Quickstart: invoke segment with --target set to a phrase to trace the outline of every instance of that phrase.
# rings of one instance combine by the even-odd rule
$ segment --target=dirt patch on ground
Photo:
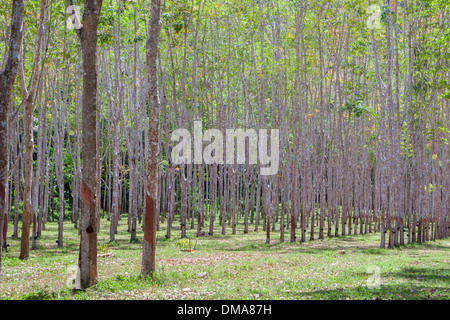
[[[197,265],[207,265],[212,266],[220,264],[226,261],[234,261],[251,260],[253,261],[266,258],[271,254],[263,253],[265,254],[260,253],[250,254],[244,253],[240,254],[234,253],[229,254],[212,254],[203,256],[191,257],[180,258],[170,259],[165,259],[159,260],[159,263],[166,266],[171,266],[188,265],[192,266]]]

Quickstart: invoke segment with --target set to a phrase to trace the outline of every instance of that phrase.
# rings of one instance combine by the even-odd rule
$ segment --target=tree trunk
[[[33,154],[34,148],[33,129],[34,119],[33,115],[34,109],[34,101],[38,85],[41,56],[41,49],[45,19],[45,12],[46,0],[41,0],[41,7],[40,20],[36,43],[36,55],[28,89],[25,83],[25,76],[23,70],[23,60],[21,62],[19,70],[23,97],[24,111],[24,139],[26,148],[26,152],[24,158],[24,171],[25,175],[24,184],[23,203],[22,225],[21,248],[19,259],[29,259],[30,249],[29,243],[30,239],[30,230],[32,214],[32,201],[33,169]]]
[[[79,261],[80,283],[83,288],[96,284],[98,280],[97,269],[97,240],[99,212],[98,211],[98,201],[100,201],[98,169],[99,155],[98,120],[97,91],[97,28],[102,6],[102,0],[85,0],[82,27],[81,29],[76,29],[81,45],[83,73],[82,118],[82,174],[81,191],[82,199],[79,228],[80,238]]]
[[[149,120],[149,126],[147,150],[147,174],[146,179],[147,183],[146,190],[146,207],[144,219],[144,236],[143,247],[142,270],[143,276],[152,275],[155,270],[156,264],[156,257],[155,253],[156,247],[156,221],[157,217],[156,204],[158,197],[158,165],[160,149],[159,143],[160,125],[160,103],[158,91],[157,66],[157,59],[159,50],[158,45],[161,26],[160,15],[160,9],[161,5],[160,0],[151,0],[151,9],[149,25],[149,32],[146,45],[147,71],[149,85],[148,90],[149,108],[148,112]]]
[[[8,175],[9,167],[9,117],[13,85],[17,75],[19,66],[19,57],[23,34],[23,24],[24,4],[24,0],[14,0],[12,5],[11,28],[8,56],[4,70],[0,72],[0,239],[3,239],[3,232],[5,220],[4,215],[9,214],[6,212],[7,208]],[[0,245],[0,269],[1,271],[2,253],[2,245]]]

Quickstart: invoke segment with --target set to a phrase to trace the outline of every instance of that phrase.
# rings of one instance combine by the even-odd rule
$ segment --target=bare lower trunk
[[[23,68],[22,64],[20,70],[20,81],[23,92],[24,114],[24,139],[26,146],[26,152],[24,158],[24,169],[25,175],[24,180],[24,184],[22,224],[22,228],[21,249],[19,257],[21,259],[28,259],[30,252],[29,253],[30,230],[32,215],[32,191],[34,171],[33,170],[33,155],[34,147],[33,130],[34,120],[33,116],[34,106],[34,98],[35,98],[38,85],[41,56],[41,47],[43,35],[43,31],[45,20],[45,12],[46,0],[41,0],[41,11],[40,22],[36,42],[36,55],[29,85],[28,90],[25,83]]]
[[[84,0],[83,28],[76,30],[80,40],[81,44],[83,75],[82,114],[82,159],[83,163],[82,172],[81,193],[82,199],[79,228],[80,238],[79,263],[80,273],[80,281],[83,288],[96,284],[98,280],[97,271],[97,239],[99,214],[98,209],[98,201],[100,201],[100,193],[98,172],[99,154],[98,124],[97,89],[97,38],[96,33],[102,5],[102,0]]]
[[[24,2],[20,0],[14,0],[11,17],[11,29],[9,45],[9,53],[3,73],[0,70],[0,239],[3,239],[4,225],[5,221],[3,216],[6,214],[7,206],[8,178],[9,164],[9,116],[11,100],[11,96],[14,82],[18,71],[20,47],[22,42],[23,30],[23,24]],[[2,245],[0,245],[0,269],[1,271],[2,253]]]
[[[151,5],[151,11],[149,25],[149,33],[146,45],[147,63],[147,73],[149,84],[148,90],[149,108],[148,113],[149,119],[147,153],[147,174],[146,179],[147,185],[145,201],[146,201],[146,207],[144,219],[144,235],[143,248],[142,269],[141,271],[144,276],[153,274],[156,267],[156,230],[157,208],[156,204],[158,197],[158,163],[160,155],[159,137],[160,129],[160,102],[158,92],[157,69],[157,58],[159,50],[158,45],[161,26],[160,15],[160,9],[161,5],[160,0],[152,0]]]

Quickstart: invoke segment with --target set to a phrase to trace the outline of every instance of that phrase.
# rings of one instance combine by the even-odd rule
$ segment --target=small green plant
[[[108,253],[109,250],[108,243],[104,241],[103,243],[98,245],[98,251],[100,254],[104,254]]]
[[[186,251],[186,250],[190,249],[190,241],[187,239],[179,239],[176,243],[176,244],[182,251]]]
[[[188,239],[179,239],[176,243],[177,246],[183,251],[187,251],[191,252],[194,251],[197,244],[197,240],[194,245],[193,247],[190,238],[186,238]]]
[[[26,294],[23,296],[22,297],[23,300],[52,300],[55,298],[55,294],[42,289],[40,289],[35,292],[31,292]]]

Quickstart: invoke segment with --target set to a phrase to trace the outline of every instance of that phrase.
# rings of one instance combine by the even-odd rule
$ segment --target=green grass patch
[[[31,251],[30,259],[26,261],[19,260],[20,240],[8,237],[9,249],[4,252],[0,285],[0,299],[55,300],[74,299],[253,299],[450,299],[450,240],[446,239],[402,246],[392,249],[379,249],[379,234],[350,235],[303,242],[280,242],[279,229],[271,232],[271,244],[265,244],[265,231],[244,233],[242,223],[238,222],[236,235],[232,235],[228,225],[226,235],[221,235],[221,226],[216,224],[213,236],[196,238],[196,229],[188,229],[187,233],[192,246],[197,242],[194,252],[184,251],[187,241],[180,241],[180,229],[173,230],[171,239],[166,239],[165,224],[158,233],[157,269],[151,278],[140,276],[142,253],[142,228],[138,227],[136,242],[130,242],[130,235],[127,231],[127,218],[124,214],[120,220],[115,242],[109,242],[109,221],[102,219],[98,242],[99,253],[112,254],[98,257],[98,283],[83,291],[73,291],[70,286],[77,263],[79,239],[77,231],[69,221],[64,221],[64,248],[57,248],[57,222],[47,222],[46,227],[38,241],[38,249]],[[379,286],[370,289],[369,285],[373,279],[378,279]]]

